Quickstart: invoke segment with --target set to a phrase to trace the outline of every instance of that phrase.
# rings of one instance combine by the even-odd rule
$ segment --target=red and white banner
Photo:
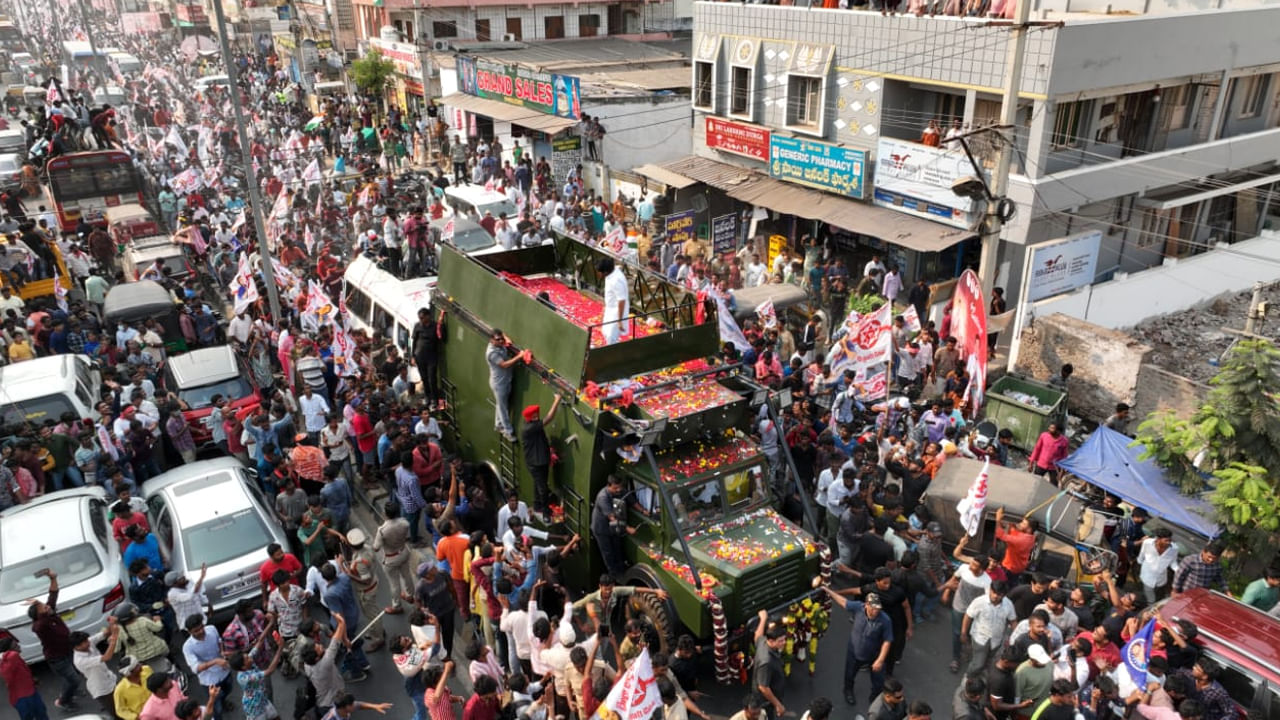
[[[231,281],[229,289],[234,303],[234,310],[237,315],[244,313],[251,305],[259,299],[259,294],[246,253],[241,252],[239,256],[238,267],[236,274]]]
[[[443,240],[452,242],[455,234],[455,224],[454,219],[450,218],[445,224],[441,232],[441,236]]]
[[[656,682],[648,650],[646,647],[623,675],[613,686],[603,702],[603,707],[608,709],[616,720],[649,720],[655,711],[663,706]]]
[[[827,359],[833,372],[840,375],[846,368],[863,369],[890,362],[892,354],[891,322],[892,312],[890,303],[887,302],[877,310],[864,316],[851,313],[845,323],[846,333],[835,342]]]
[[[204,182],[200,173],[194,168],[190,168],[170,179],[168,184],[175,194],[182,196],[199,191],[203,186]]]
[[[918,333],[922,328],[919,316],[914,305],[908,305],[906,310],[901,314],[904,320],[906,328],[913,333]]]
[[[970,386],[964,393],[969,402],[968,415],[976,418],[984,399],[988,357],[986,307],[981,282],[976,273],[967,269],[959,278],[952,300],[951,325],[951,334],[957,338],[957,348],[970,376]]]
[[[990,462],[988,458],[984,463],[981,471],[971,485],[965,497],[958,502],[957,508],[962,526],[970,537],[976,537],[980,529],[981,521],[986,504],[988,489],[989,466]]]
[[[860,401],[879,400],[888,396],[888,372],[887,368],[876,373],[869,378],[866,377],[866,369],[859,369],[854,379],[854,385],[857,390],[857,396]]]
[[[777,317],[775,307],[772,299],[770,299],[756,308],[756,313],[765,329],[772,329],[777,327]]]
[[[334,322],[333,327],[333,340],[331,346],[335,370],[339,376],[354,376],[359,374],[360,370],[354,355],[356,348],[354,341],[345,328]]]
[[[625,245],[625,234],[621,224],[614,228],[601,240],[600,247],[605,250],[613,254],[620,254]]]

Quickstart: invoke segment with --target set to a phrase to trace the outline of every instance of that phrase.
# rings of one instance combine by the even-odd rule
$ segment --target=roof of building
[[[673,41],[641,42],[612,37],[599,37],[524,44],[523,47],[508,49],[490,47],[472,50],[463,44],[458,46],[469,54],[508,63],[568,74],[574,71],[598,70],[602,67],[615,66],[638,70],[637,64],[653,63],[666,64],[681,63],[690,56],[692,40],[688,39]]]

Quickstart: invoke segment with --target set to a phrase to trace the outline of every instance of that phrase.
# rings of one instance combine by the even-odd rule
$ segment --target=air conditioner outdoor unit
[[[516,42],[517,39],[514,33],[504,33],[501,38],[503,42]]]
[[[452,48],[448,40],[441,40],[437,39],[432,41],[432,45],[434,50],[441,51],[448,51]]]

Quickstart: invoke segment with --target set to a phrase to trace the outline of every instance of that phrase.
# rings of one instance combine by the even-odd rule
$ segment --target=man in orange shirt
[[[469,584],[465,578],[464,558],[469,545],[469,538],[454,519],[445,519],[438,528],[443,538],[437,543],[437,560],[442,560],[448,563],[456,600],[465,620],[469,612]]]
[[[1009,574],[1011,581],[1026,572],[1030,561],[1031,554],[1036,544],[1036,533],[1038,529],[1038,521],[1026,516],[1014,526],[1008,526],[1003,522],[1004,512],[1002,507],[996,510],[996,539],[1005,542],[1006,550],[1002,565]]]

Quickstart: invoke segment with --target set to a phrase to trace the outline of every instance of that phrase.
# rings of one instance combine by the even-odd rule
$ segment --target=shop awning
[[[497,120],[510,122],[527,128],[554,135],[577,124],[575,120],[542,113],[519,106],[460,93],[455,93],[444,97],[441,102],[450,107],[487,116]]]
[[[903,213],[838,196],[772,178],[760,172],[697,156],[687,157],[660,165],[660,169],[701,182],[721,190],[735,199],[782,213],[825,222],[840,228],[875,237],[887,242],[922,252],[937,252],[976,235],[973,231],[944,225]]]
[[[700,181],[669,171],[662,167],[651,164],[646,164],[633,169],[633,172],[663,184],[670,188],[681,189],[695,184]]]

